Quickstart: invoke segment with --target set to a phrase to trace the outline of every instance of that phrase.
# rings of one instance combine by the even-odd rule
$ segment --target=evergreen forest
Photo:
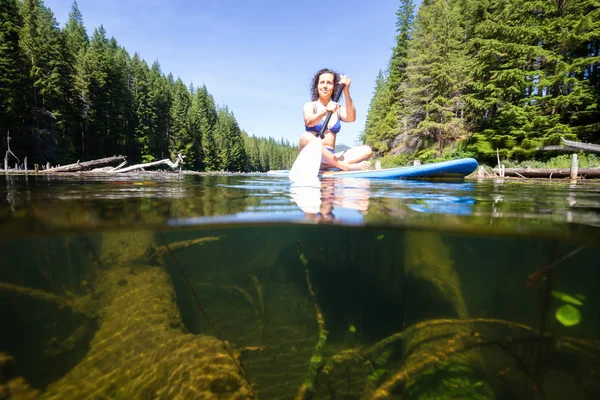
[[[476,157],[480,162],[495,162],[497,156],[515,160],[525,160],[545,157],[549,153],[538,151],[540,147],[560,144],[561,138],[592,143],[600,143],[600,0],[424,0],[417,11],[412,0],[400,0],[397,16],[396,42],[387,68],[379,72],[361,140],[373,147],[375,153],[400,159],[415,156],[440,158],[467,155]]]
[[[115,155],[126,155],[129,161],[148,162],[165,158],[175,159],[177,154],[185,155],[185,168],[200,171],[263,171],[290,167],[298,150],[287,142],[250,136],[240,128],[232,111],[226,106],[218,106],[205,86],[195,87],[162,72],[157,60],[151,66],[137,54],[130,55],[114,38],[109,38],[101,25],[88,37],[78,5],[74,1],[67,24],[61,29],[50,9],[40,0],[0,0],[0,151],[8,153],[7,138],[10,137],[11,163],[20,163],[28,156],[29,168],[35,163],[63,164]]]

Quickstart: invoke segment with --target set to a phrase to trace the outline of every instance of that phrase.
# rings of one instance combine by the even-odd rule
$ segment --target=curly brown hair
[[[316,73],[312,79],[310,92],[311,94],[311,100],[314,101],[318,100],[319,96],[318,91],[318,83],[320,75],[325,73],[329,73],[334,75],[334,86],[332,96],[336,93],[339,87],[340,75],[336,72],[327,68],[325,68],[320,70]]]

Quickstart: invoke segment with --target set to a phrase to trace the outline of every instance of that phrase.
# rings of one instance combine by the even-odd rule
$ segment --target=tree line
[[[486,161],[500,156],[517,160],[533,158],[540,155],[538,147],[560,143],[560,138],[590,142],[600,142],[600,0],[424,0],[416,14],[413,0],[400,0],[397,16],[396,42],[388,65],[377,77],[362,139],[380,154],[435,153],[438,157],[449,150],[461,150]]]
[[[119,154],[127,155],[130,160],[152,161],[165,158],[173,159],[178,154],[185,156],[186,168],[204,171],[260,171],[289,168],[298,150],[287,142],[250,136],[240,128],[231,109],[217,105],[205,86],[195,87],[162,72],[157,60],[150,67],[137,53],[132,56],[112,38],[108,38],[102,25],[88,37],[77,2],[73,3],[67,24],[61,30],[51,11],[41,0],[0,0],[0,149],[7,149],[6,136],[10,134],[10,149],[19,157],[27,156],[33,162],[58,164]]]

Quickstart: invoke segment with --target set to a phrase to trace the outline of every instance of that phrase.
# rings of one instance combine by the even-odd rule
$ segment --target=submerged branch
[[[85,306],[83,301],[79,301],[78,298],[72,297],[68,297],[57,295],[40,290],[7,283],[0,283],[0,291],[4,291],[21,295],[29,296],[29,297],[55,304],[60,308],[68,308],[78,313],[89,315],[89,312]]]
[[[196,245],[202,245],[205,243],[219,240],[223,237],[216,237],[205,237],[197,239],[190,240],[171,243],[167,246],[165,245],[161,246],[156,249],[159,255],[163,256],[169,253],[169,251],[173,251],[190,247]]]
[[[236,285],[221,285],[206,283],[194,283],[194,285],[202,287],[207,287],[219,289],[230,290],[240,293],[251,307],[256,317],[260,317],[260,311],[251,295],[244,289]]]
[[[440,319],[425,321],[411,326],[402,331],[387,337],[369,348],[365,353],[369,355],[377,353],[387,346],[397,341],[402,340],[416,331],[436,326],[447,325],[468,325],[480,323],[486,324],[501,325],[514,329],[519,329],[531,332],[532,333],[537,333],[537,330],[527,325],[511,321],[488,318],[471,318],[469,319]]]
[[[319,338],[310,360],[307,375],[305,381],[297,393],[296,400],[307,399],[312,398],[315,393],[315,383],[323,364],[322,357],[322,352],[326,342],[328,334],[325,323],[325,319],[318,303],[316,294],[313,288],[310,277],[310,272],[308,266],[308,262],[304,254],[300,253],[300,260],[304,266],[306,283],[307,283],[308,290],[314,306],[319,330]]]
[[[354,362],[370,362],[379,365],[376,358],[385,348],[414,334],[418,331],[444,325],[457,326],[480,324],[509,328],[527,333],[527,336],[514,338],[510,336],[499,339],[485,338],[480,332],[471,332],[460,335],[454,335],[444,344],[440,345],[441,350],[434,352],[422,352],[419,358],[403,366],[389,379],[380,386],[374,394],[374,398],[385,398],[390,396],[395,387],[408,382],[424,370],[447,361],[450,357],[473,349],[491,346],[496,346],[503,350],[514,359],[533,385],[536,391],[540,391],[540,386],[533,381],[533,376],[518,357],[508,346],[515,344],[524,343],[537,344],[541,341],[555,344],[556,349],[569,349],[590,357],[600,357],[600,340],[593,340],[568,337],[556,337],[549,333],[541,333],[537,330],[527,325],[511,321],[487,318],[472,318],[470,319],[442,319],[426,321],[413,325],[380,341],[371,347],[348,349],[336,354],[329,358],[322,369],[321,374],[326,377],[343,364]],[[441,340],[446,334],[430,338]]]
[[[465,334],[463,335],[457,335],[449,340],[441,351],[433,353],[424,353],[420,358],[399,370],[389,379],[382,384],[375,392],[373,398],[378,399],[390,398],[395,388],[411,381],[422,372],[426,369],[440,365],[448,361],[451,357],[472,349],[493,346],[497,346],[504,350],[507,345],[519,343],[532,342],[536,342],[540,339],[536,336],[520,338],[514,338],[510,337],[497,340],[490,340],[478,334]],[[463,346],[459,341],[463,339]],[[546,340],[550,340],[549,336]]]
[[[541,279],[547,277],[551,270],[557,267],[559,264],[575,255],[587,247],[588,245],[584,244],[555,261],[550,263],[543,267],[539,269],[535,272],[529,275],[525,284],[529,287],[535,286]]]

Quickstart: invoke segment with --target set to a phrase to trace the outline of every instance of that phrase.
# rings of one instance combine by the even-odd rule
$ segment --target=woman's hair
[[[329,73],[334,75],[334,86],[332,96],[333,97],[337,91],[339,87],[340,75],[336,72],[327,68],[325,68],[318,71],[314,76],[311,83],[311,101],[315,101],[319,98],[318,89],[319,76],[325,73]]]

